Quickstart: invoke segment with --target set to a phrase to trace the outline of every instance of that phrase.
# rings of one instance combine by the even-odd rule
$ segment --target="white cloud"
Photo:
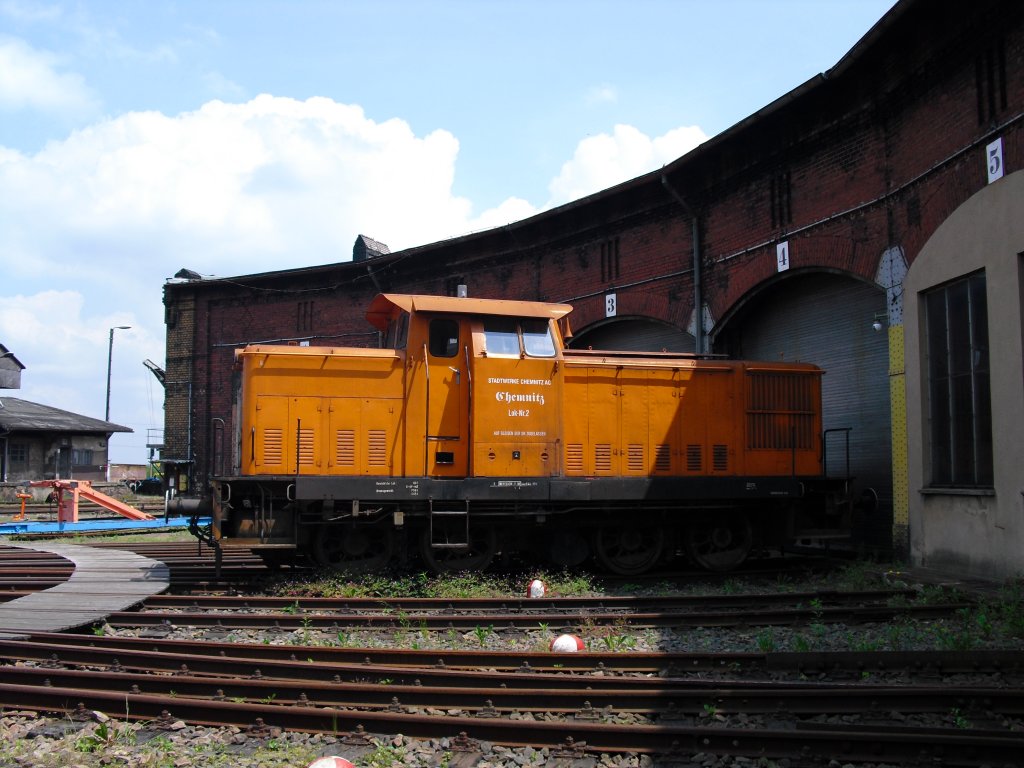
[[[61,71],[61,58],[51,53],[35,49],[20,40],[12,38],[0,38],[0,109],[13,110],[31,109],[60,115],[81,115],[93,113],[97,107],[96,98],[78,73]]]
[[[678,158],[703,142],[708,138],[698,126],[676,128],[659,137],[651,138],[631,125],[616,125],[611,135],[604,133],[584,139],[578,145],[572,159],[563,165],[559,174],[550,184],[551,206],[572,201],[646,173]]]
[[[114,460],[143,460],[146,428],[162,426],[162,412],[153,406],[153,378],[141,361],[164,359],[162,285],[183,266],[205,275],[232,276],[349,260],[355,236],[363,232],[397,250],[513,222],[540,210],[527,200],[511,197],[490,210],[475,212],[470,200],[452,194],[460,143],[450,132],[438,129],[420,137],[402,120],[372,121],[359,107],[321,98],[299,100],[262,95],[244,103],[209,102],[197,110],[172,116],[154,112],[135,112],[97,122],[29,155],[0,147],[0,339],[27,367],[18,396],[92,416],[102,416],[109,328],[125,324],[133,328],[116,332],[112,420],[135,428],[136,435],[114,437]],[[551,187],[557,202],[588,194],[672,160],[704,137],[696,128],[681,129],[653,139],[628,126],[616,126],[613,135],[584,140]]]
[[[134,361],[141,356],[163,359],[163,336],[154,337],[131,313],[116,308],[117,301],[104,302],[100,296],[89,298],[79,290],[64,288],[55,290],[43,290],[31,295],[5,295],[0,302],[0,338],[26,368],[22,375],[23,391],[0,392],[0,401],[4,395],[31,400],[96,418],[103,418],[105,407],[105,369],[109,347],[109,328],[130,324],[131,330],[118,331],[113,359],[118,363],[116,385],[118,407],[110,419],[117,423],[134,422],[140,426],[144,440],[146,426],[154,419],[162,419],[162,413],[140,415],[132,390],[145,390],[145,370]]]
[[[607,84],[594,86],[589,89],[586,96],[586,102],[591,105],[615,103],[618,99],[618,94],[617,90],[614,86]]]

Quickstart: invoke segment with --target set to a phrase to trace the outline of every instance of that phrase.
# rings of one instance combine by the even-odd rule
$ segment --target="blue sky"
[[[147,429],[163,427],[162,390],[141,361],[164,361],[162,285],[182,266],[206,275],[225,276],[348,260],[356,235],[367,234],[396,250],[503,224],[580,197],[660,167],[835,64],[890,8],[894,0],[518,0],[363,1],[359,0],[122,0],[118,2],[0,0],[0,340],[26,365],[21,390],[1,393],[103,418],[109,327],[130,325],[115,335],[111,419],[136,431],[111,440],[114,462],[144,462]]]

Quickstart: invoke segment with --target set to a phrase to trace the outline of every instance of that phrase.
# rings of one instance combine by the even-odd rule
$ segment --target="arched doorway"
[[[876,285],[836,273],[805,272],[786,275],[749,298],[714,332],[715,350],[738,358],[812,362],[825,370],[822,386],[825,430],[850,427],[850,472],[855,478],[855,494],[871,487],[878,495],[880,504],[870,519],[858,521],[857,539],[870,551],[888,555],[892,546],[892,478],[888,340],[885,326],[886,294]],[[835,460],[842,457],[839,436],[832,436],[828,444],[830,472],[835,475],[845,469]],[[873,326],[878,319],[879,331]]]
[[[588,348],[609,350],[694,352],[695,345],[693,336],[670,324],[648,318],[638,317],[620,317],[592,325],[571,338],[568,344],[569,348],[584,349]]]

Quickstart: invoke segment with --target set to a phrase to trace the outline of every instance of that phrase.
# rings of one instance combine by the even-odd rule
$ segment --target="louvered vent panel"
[[[344,467],[355,467],[355,435],[354,430],[338,430],[336,433],[336,449],[335,462],[337,466]]]
[[[387,455],[386,432],[383,430],[370,430],[368,433],[368,445],[367,462],[368,466],[382,467],[387,465]]]
[[[813,444],[814,410],[812,380],[808,375],[781,373],[750,373],[748,396],[748,447],[752,449],[810,449]]]
[[[655,461],[654,468],[656,472],[667,472],[671,471],[671,450],[669,445],[655,445]]]
[[[312,466],[314,463],[314,429],[300,429],[298,441],[298,456],[299,466]]]
[[[584,470],[584,454],[582,444],[567,444],[566,451],[566,468],[569,473],[573,472],[582,473]]]
[[[687,446],[686,453],[686,466],[688,472],[701,472],[703,468],[702,451],[702,446],[698,444],[692,444]]]
[[[280,465],[282,461],[283,434],[281,429],[273,428],[263,429],[263,460],[265,465]]]
[[[713,469],[717,472],[723,472],[728,470],[728,450],[726,445],[720,444],[713,445]]]
[[[610,444],[597,444],[594,449],[595,451],[595,457],[594,466],[595,472],[611,472],[611,448]]]
[[[641,444],[629,444],[628,448],[627,461],[628,471],[633,472],[641,473],[645,471],[644,460],[644,446]]]

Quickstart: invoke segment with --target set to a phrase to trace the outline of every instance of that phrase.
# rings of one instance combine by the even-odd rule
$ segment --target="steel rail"
[[[550,689],[572,687],[584,679],[589,686],[603,685],[608,679],[639,690],[679,682],[694,683],[695,675],[736,686],[735,675],[827,675],[831,680],[862,679],[868,674],[908,673],[926,679],[955,674],[998,674],[1005,686],[1017,688],[1024,652],[932,652],[924,653],[896,652],[799,654],[795,653],[751,654],[509,654],[490,652],[438,652],[437,656],[410,651],[368,651],[296,646],[241,645],[187,641],[150,641],[88,642],[61,644],[54,637],[36,641],[0,640],[0,656],[56,668],[69,666],[118,668],[130,670],[243,677],[277,677],[323,681],[328,677],[350,682],[366,682],[385,679],[396,685],[481,686],[487,684],[517,688],[529,687],[541,678]]]
[[[180,654],[191,657],[262,659],[287,661],[296,656],[317,663],[384,664],[397,667],[492,669],[499,671],[548,671],[617,674],[626,673],[678,677],[709,672],[746,674],[789,671],[804,674],[861,675],[867,673],[958,674],[998,674],[1011,677],[1024,675],[1024,650],[938,651],[894,651],[746,652],[736,651],[712,653],[608,652],[592,651],[574,654],[554,654],[547,652],[474,650],[329,647],[317,645],[278,645],[255,643],[89,635],[65,633],[32,633],[31,644],[41,652],[54,647],[87,647],[99,650],[141,650]],[[0,653],[8,653],[26,641],[0,641]]]
[[[444,665],[421,667],[353,661],[325,661],[306,656],[301,648],[293,648],[295,659],[263,659],[214,655],[209,656],[133,648],[107,648],[0,640],[0,656],[11,660],[34,661],[45,667],[58,669],[66,666],[118,668],[133,671],[159,671],[169,674],[200,674],[220,677],[224,679],[264,677],[322,682],[337,679],[343,682],[389,681],[392,685],[420,685],[476,688],[483,687],[535,688],[539,679],[549,688],[571,688],[579,684],[579,676],[560,672],[535,671],[527,667],[520,667],[521,671],[485,671],[485,665],[451,669]],[[643,689],[663,685],[664,681],[652,677],[633,676],[621,678],[623,685]],[[587,678],[591,684],[601,679],[596,676]],[[306,663],[297,663],[300,658]]]
[[[618,622],[634,627],[703,627],[784,626],[814,623],[858,623],[890,621],[900,616],[934,619],[947,617],[970,605],[963,603],[952,603],[939,606],[929,605],[897,607],[867,606],[749,610],[733,613],[713,611],[623,613],[579,610],[565,613],[436,614],[404,615],[385,610],[371,615],[367,612],[327,613],[322,614],[214,612],[201,613],[160,611],[114,612],[107,617],[107,625],[117,628],[161,625],[207,627],[230,629],[324,629],[335,631],[353,627],[396,629],[471,629],[482,626],[496,629],[536,629],[540,622],[567,631],[575,631],[591,623],[614,625]]]
[[[822,607],[860,602],[886,603],[895,599],[913,599],[918,593],[910,589],[887,589],[880,590],[753,593],[726,595],[684,595],[653,597],[607,596],[595,597],[496,598],[432,598],[360,597],[356,598],[225,595],[198,596],[161,594],[147,597],[144,604],[148,608],[199,610],[220,609],[243,609],[309,611],[339,610],[344,611],[406,611],[455,613],[476,610],[495,610],[514,612],[533,612],[558,610],[667,610],[691,607],[713,607],[729,610],[775,604],[808,605],[816,602]]]
[[[864,713],[891,718],[892,713],[947,713],[954,709],[967,714],[975,713],[990,719],[994,714],[1016,716],[1024,715],[1024,695],[1020,691],[996,687],[924,685],[904,686],[805,682],[783,683],[739,683],[724,685],[719,681],[662,681],[661,687],[642,690],[609,678],[594,686],[594,679],[576,677],[576,688],[550,689],[537,677],[535,689],[511,689],[500,685],[475,688],[315,681],[283,678],[232,678],[190,675],[159,675],[119,670],[76,670],[0,665],[0,685],[31,685],[183,697],[271,702],[281,705],[312,705],[344,708],[387,707],[394,711],[409,711],[408,707],[445,709],[457,708],[496,715],[523,711],[598,719],[612,717],[614,713],[639,714],[666,722],[706,714],[710,707],[716,713],[770,714],[780,716]]]
[[[363,732],[388,734],[401,733],[414,738],[434,738],[464,733],[463,739],[483,740],[508,745],[574,749],[579,752],[635,752],[666,755],[702,752],[770,758],[828,755],[847,760],[926,761],[940,759],[943,766],[979,766],[996,760],[1014,764],[1024,746],[1024,739],[1001,732],[974,732],[966,730],[924,734],[911,728],[844,729],[837,725],[832,730],[679,726],[665,722],[657,725],[634,725],[573,721],[558,722],[481,717],[417,715],[378,710],[356,712],[330,707],[288,706],[204,700],[140,694],[29,685],[1,685],[0,697],[8,706],[39,711],[66,711],[100,710],[112,716],[145,721],[165,721],[177,717],[199,725],[248,727],[258,720],[263,730],[270,726],[298,731],[334,733],[350,737]]]

